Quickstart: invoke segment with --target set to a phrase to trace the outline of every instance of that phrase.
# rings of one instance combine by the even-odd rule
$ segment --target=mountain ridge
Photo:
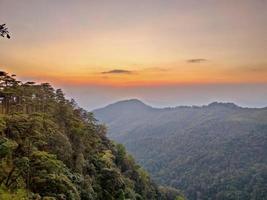
[[[125,145],[127,149],[137,160],[142,166],[152,174],[152,178],[157,182],[164,185],[168,185],[182,189],[187,196],[189,200],[206,199],[238,199],[240,194],[243,200],[261,199],[267,197],[266,191],[261,189],[267,187],[267,178],[263,178],[263,181],[258,180],[254,180],[255,187],[245,179],[255,176],[264,177],[267,172],[267,108],[251,108],[241,107],[232,103],[221,103],[215,102],[202,106],[182,106],[171,108],[143,109],[141,106],[139,109],[132,109],[131,102],[127,102],[121,107],[116,103],[116,109],[108,107],[94,111],[96,118],[107,125],[108,131],[108,137],[116,141]],[[255,188],[260,191],[261,198],[257,197]],[[229,191],[228,186],[233,188]]]
[[[190,108],[195,108],[214,107],[236,108],[253,109],[267,109],[267,106],[261,107],[255,107],[241,106],[237,104],[232,102],[214,101],[211,102],[207,104],[199,105],[184,105],[170,106],[158,107],[150,105],[137,98],[130,98],[132,99],[127,99],[116,101],[105,106],[94,109],[90,112],[96,112],[105,108],[108,108],[113,106],[117,106],[123,104],[125,105],[135,103],[133,104],[138,104],[144,106],[154,109],[162,109],[160,110],[169,109]]]

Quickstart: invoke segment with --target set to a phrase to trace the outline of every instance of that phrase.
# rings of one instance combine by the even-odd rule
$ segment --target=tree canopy
[[[147,173],[135,163],[134,159],[126,152],[124,147],[109,140],[106,136],[106,127],[95,120],[92,114],[77,106],[74,100],[69,100],[65,98],[63,91],[59,89],[55,90],[50,84],[46,83],[37,84],[33,82],[23,82],[16,80],[15,75],[10,75],[5,72],[0,72],[0,195],[0,199],[14,199],[71,200],[122,200],[126,199],[139,200],[172,200],[170,193],[177,197],[182,197],[178,191],[164,191],[154,184]]]

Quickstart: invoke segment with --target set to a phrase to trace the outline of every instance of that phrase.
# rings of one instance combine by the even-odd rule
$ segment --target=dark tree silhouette
[[[2,24],[1,26],[0,24],[0,36],[4,37],[8,37],[6,38],[10,39],[10,37],[8,29],[6,26],[6,24]]]

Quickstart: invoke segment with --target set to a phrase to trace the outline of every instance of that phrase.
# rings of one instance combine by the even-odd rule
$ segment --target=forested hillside
[[[78,107],[74,100],[68,101],[60,89],[54,90],[48,83],[38,84],[31,82],[23,83],[15,79],[15,75],[9,75],[4,72],[0,72],[0,178],[0,200],[20,200],[24,199],[49,200],[121,200],[125,199],[138,200],[166,200],[183,199],[175,189],[158,187],[151,181],[149,175],[136,164],[131,156],[127,153],[122,145],[111,142],[106,136],[106,128],[95,120],[92,114]]]
[[[168,185],[182,189],[190,200],[226,200],[260,200],[267,199],[267,108],[258,109],[254,108],[243,108],[231,103],[213,103],[206,106],[202,106],[167,108],[159,109],[148,106],[138,100],[128,100],[109,105],[102,109],[94,110],[96,118],[106,123],[109,128],[108,135],[117,141],[125,144],[128,150],[132,153],[140,164],[152,174],[154,179],[159,183]]]

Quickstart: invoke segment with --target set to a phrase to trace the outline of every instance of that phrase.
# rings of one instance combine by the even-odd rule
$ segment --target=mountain
[[[267,108],[243,108],[231,103],[221,103],[215,102],[205,106],[183,106],[171,108],[154,108],[145,104],[138,100],[131,100],[121,101],[93,111],[97,119],[106,124],[108,128],[108,136],[118,142],[124,144],[131,154],[132,153],[139,163],[152,174],[153,179],[158,183],[176,187],[182,189],[190,200],[207,199],[216,200],[231,199],[254,200],[260,200],[267,199]]]
[[[23,83],[4,72],[0,72],[0,199],[7,200],[102,200],[165,200],[184,199],[180,192],[171,187],[158,187],[151,179],[147,172],[143,170],[125,150],[123,145],[114,143],[107,138],[105,126],[97,122],[92,114],[79,107],[74,100],[67,100],[60,89],[55,90],[49,83],[38,84],[31,82]]]

